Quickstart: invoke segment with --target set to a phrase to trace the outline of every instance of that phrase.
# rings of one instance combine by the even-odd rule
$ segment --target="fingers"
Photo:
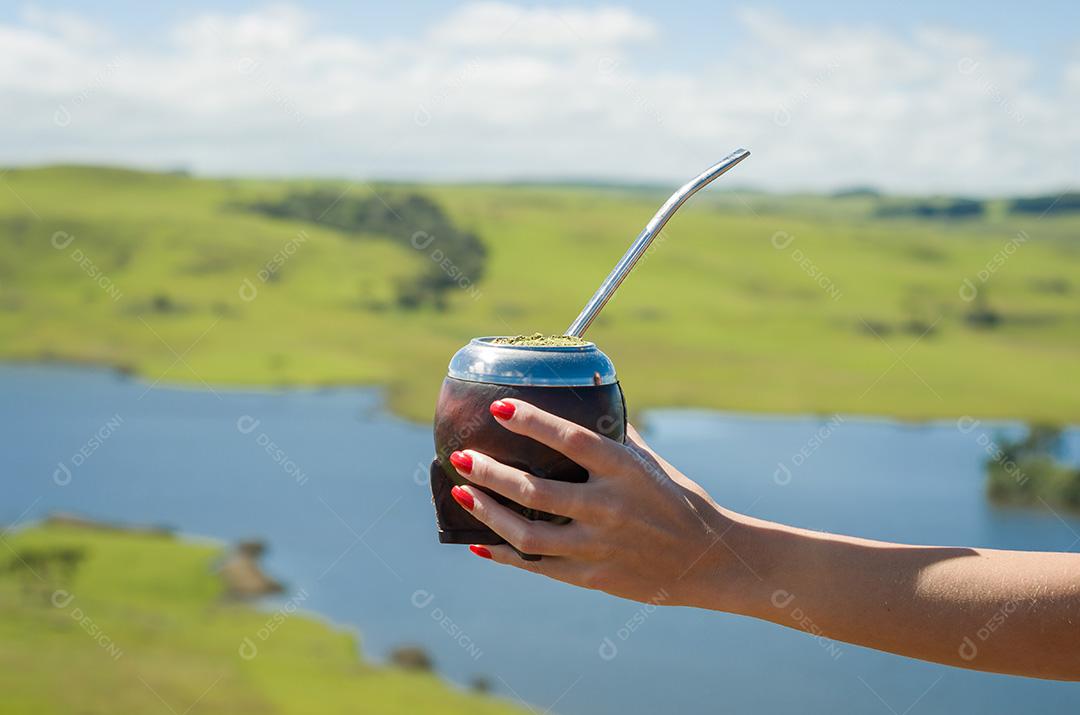
[[[526,561],[511,547],[507,545],[497,545],[499,546],[471,547],[472,552],[484,558],[489,558],[497,563],[514,567],[561,581],[573,584],[581,584],[588,568],[580,562],[564,558],[554,557],[547,558],[537,561]]]
[[[507,466],[488,456],[473,450],[463,450],[451,455],[450,460],[460,474],[476,484],[492,490],[523,506],[552,514],[578,519],[588,515],[589,509],[584,501],[587,488],[583,485],[539,478],[518,469]]]
[[[553,415],[525,402],[515,399],[505,399],[493,403],[491,411],[501,425],[513,432],[529,437],[561,453],[583,467],[591,473],[619,474],[629,466],[625,448],[617,442],[563,418]]]
[[[455,486],[450,493],[459,504],[509,543],[524,553],[548,556],[579,555],[586,540],[580,538],[575,522],[559,526],[546,521],[531,521],[498,503],[494,497],[476,488]]]

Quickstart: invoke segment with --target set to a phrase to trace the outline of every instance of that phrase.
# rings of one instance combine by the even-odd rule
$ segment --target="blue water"
[[[843,644],[830,646],[796,631],[733,616],[683,608],[656,609],[544,580],[474,558],[462,548],[436,544],[425,469],[432,447],[429,428],[404,422],[382,411],[377,391],[349,389],[268,392],[187,390],[153,386],[102,370],[0,365],[0,523],[26,522],[60,510],[98,518],[173,526],[185,533],[226,539],[261,537],[272,546],[265,563],[272,573],[309,595],[302,605],[359,630],[366,655],[382,659],[396,644],[417,643],[433,654],[439,672],[460,684],[482,674],[499,694],[566,714],[695,711],[778,713],[991,713],[1080,711],[1080,686],[971,672],[924,663]],[[890,540],[1058,551],[1080,547],[1080,520],[1047,512],[994,509],[985,500],[980,435],[1019,434],[1019,425],[982,425],[965,433],[953,421],[913,426],[884,421],[819,418],[769,419],[702,411],[666,410],[649,412],[643,430],[650,443],[730,508],[796,525]],[[1080,430],[1066,432],[1068,459],[1080,460]],[[611,660],[599,656],[605,637],[619,648]],[[811,438],[828,432],[815,449]],[[777,478],[778,462],[789,468]]]

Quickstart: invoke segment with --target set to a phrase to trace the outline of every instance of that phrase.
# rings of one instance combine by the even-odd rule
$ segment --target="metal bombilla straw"
[[[566,331],[565,335],[580,338],[585,332],[630,272],[671,217],[691,196],[749,156],[750,152],[739,148],[674,192],[652,218],[606,278],[579,314]]]

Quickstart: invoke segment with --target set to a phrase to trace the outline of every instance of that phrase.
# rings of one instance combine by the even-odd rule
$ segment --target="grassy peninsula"
[[[166,536],[80,528],[45,526],[2,535],[5,546],[0,554],[0,714],[79,713],[86,715],[144,715],[148,713],[371,713],[408,715],[425,712],[497,715],[525,712],[505,701],[457,690],[432,674],[374,665],[358,657],[356,637],[304,614],[294,594],[279,608],[260,609],[225,597],[222,580],[214,573],[221,547],[180,541]]]

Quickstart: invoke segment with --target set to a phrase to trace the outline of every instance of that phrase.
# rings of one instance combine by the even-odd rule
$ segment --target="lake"
[[[102,519],[173,526],[183,533],[231,540],[253,536],[268,541],[267,571],[308,595],[304,607],[359,630],[364,653],[379,660],[400,643],[419,643],[433,656],[440,673],[459,684],[483,675],[497,694],[567,714],[694,711],[920,714],[962,712],[1080,712],[1080,686],[963,671],[826,641],[768,623],[687,608],[650,608],[494,565],[436,540],[425,469],[433,449],[429,426],[406,423],[383,411],[377,389],[253,391],[167,388],[96,369],[0,365],[0,494],[0,523],[26,522],[60,510]],[[1044,511],[996,509],[984,497],[985,439],[1023,432],[1017,424],[914,424],[839,416],[769,418],[704,411],[655,410],[639,426],[654,447],[732,509],[801,526],[896,541],[1062,551],[1080,546],[1080,519]],[[1066,432],[1068,459],[1080,461],[1080,429]],[[717,454],[727,465],[717,473]]]

